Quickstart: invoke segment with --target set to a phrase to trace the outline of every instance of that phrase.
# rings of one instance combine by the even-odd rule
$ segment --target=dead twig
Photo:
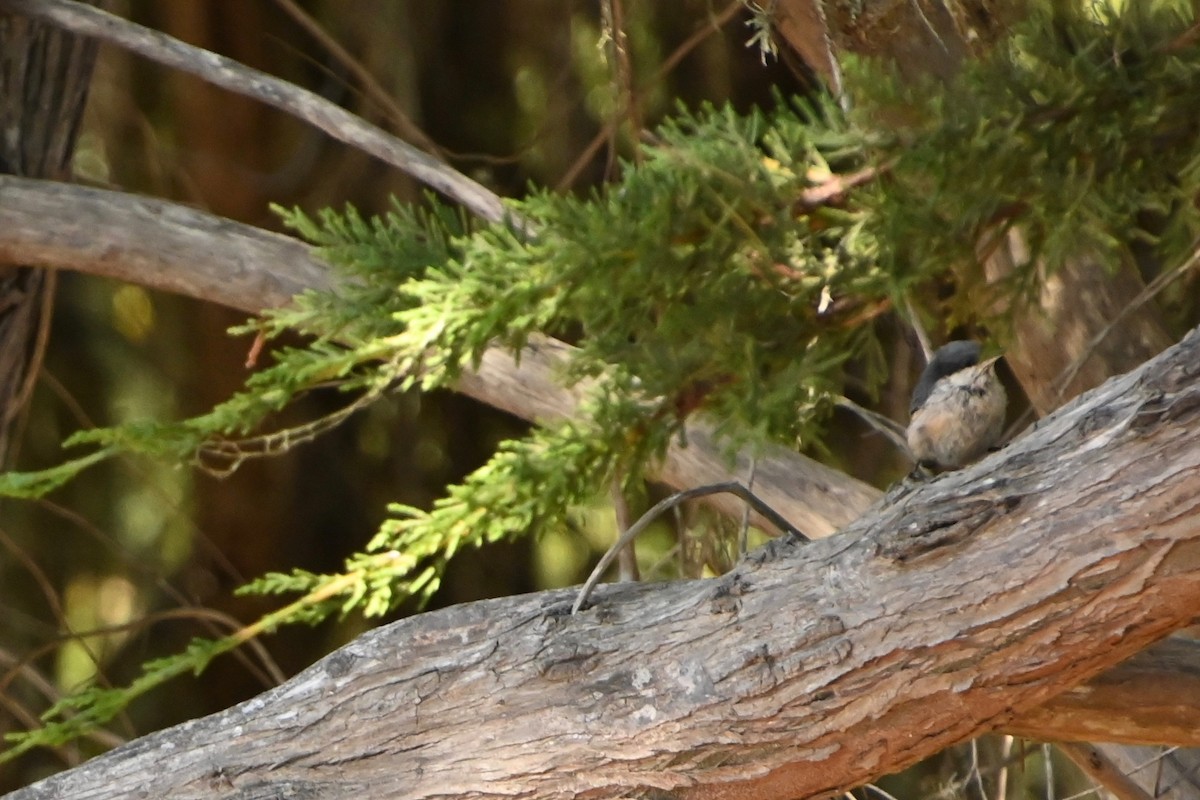
[[[622,534],[600,560],[580,590],[572,607],[572,614],[578,613],[609,566],[623,548],[631,542],[662,514],[688,500],[717,493],[730,493],[736,495],[773,524],[787,534],[807,540],[809,538],[795,528],[777,512],[736,481],[732,481],[696,487],[678,492],[657,503]]]
[[[1155,297],[1170,284],[1200,264],[1200,239],[1193,242],[1190,252],[1186,259],[1173,269],[1160,274],[1135,297],[1119,311],[1113,319],[1087,343],[1079,355],[1060,375],[1054,384],[1057,395],[1061,399],[1066,389],[1102,341],[1119,326],[1127,316]]]

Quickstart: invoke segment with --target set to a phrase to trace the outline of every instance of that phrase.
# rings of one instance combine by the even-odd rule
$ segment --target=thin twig
[[[1151,758],[1132,768],[1129,772],[1130,776],[1152,765],[1156,767],[1156,777],[1155,782],[1156,792],[1161,785],[1163,769],[1166,757],[1180,749],[1177,745],[1163,748]]]
[[[54,583],[34,558],[29,555],[4,529],[0,527],[0,545],[16,559],[40,589],[49,610],[61,629],[66,631],[73,636],[72,623],[67,614],[65,606]],[[81,640],[77,640],[77,644],[92,666],[97,683],[108,688],[115,686],[106,673],[104,661],[92,646]],[[132,737],[135,727],[127,714],[122,712],[119,717]]]
[[[29,729],[37,728],[40,723],[37,714],[26,710],[25,705],[15,700],[19,693],[7,691],[7,683],[18,676],[22,678],[50,704],[63,700],[63,691],[37,669],[26,656],[20,658],[4,649],[0,649],[0,665],[8,668],[5,684],[5,691],[0,691],[0,703]],[[85,732],[86,737],[109,749],[123,745],[130,740],[106,729],[98,728]],[[76,765],[72,760],[64,757],[60,748],[54,748],[55,753],[70,766]]]
[[[275,4],[311,36],[343,67],[347,70],[362,87],[366,96],[384,110],[401,135],[432,155],[442,157],[441,149],[403,110],[369,70],[351,54],[312,17],[293,0],[274,0]]]
[[[741,0],[734,0],[718,14],[711,17],[708,24],[696,31],[675,50],[646,82],[645,87],[652,86],[663,79],[692,49],[714,32],[718,31],[743,8]],[[628,112],[623,106],[607,121],[593,139],[583,150],[555,187],[559,192],[570,188],[578,177],[595,156],[598,150],[613,136],[621,118]]]
[[[751,506],[748,503],[743,506],[743,512],[740,527],[738,545],[738,557],[744,555],[748,549],[748,532],[750,525]],[[746,486],[748,493],[753,491],[758,462],[757,455],[751,455]]]
[[[888,162],[879,166],[870,166],[845,175],[834,175],[818,185],[804,190],[795,205],[795,212],[800,213],[816,209],[842,197],[854,188],[874,181],[881,175],[891,170],[894,162]]]
[[[864,796],[869,792],[873,792],[877,794],[885,800],[897,800],[897,798],[873,783],[869,783],[864,786]]]
[[[1048,743],[1042,743],[1043,764],[1043,768],[1045,779],[1046,796],[1047,800],[1056,800],[1054,783],[1053,752],[1052,746]]]
[[[613,71],[616,94],[622,101],[623,115],[630,123],[634,162],[640,164],[641,156],[639,141],[642,123],[638,99],[633,80],[633,71],[630,56],[624,9],[621,0],[602,0],[601,7],[603,22],[608,42]],[[617,162],[617,137],[610,136],[606,171],[610,178]]]
[[[189,45],[161,32],[141,26],[94,7],[69,0],[0,0],[0,10],[44,21],[68,31],[119,46],[161,64],[185,71],[234,93],[251,97],[310,123],[336,139],[383,160],[456,201],[484,219],[494,222],[506,221],[526,234],[532,233],[528,222],[504,207],[500,196],[416,147],[393,136],[314,93],[220,55]]]
[[[736,481],[731,481],[697,487],[678,492],[657,503],[622,534],[603,556],[582,587],[572,607],[572,614],[577,614],[619,551],[641,533],[664,512],[677,506],[686,501],[711,494],[728,493],[736,495],[785,533],[807,540],[807,536],[796,529],[777,512]]]
[[[1075,742],[1060,742],[1055,745],[1061,752],[1080,768],[1085,775],[1120,800],[1152,800],[1151,796],[1133,780],[1123,772],[1095,745]]]
[[[60,644],[69,640],[81,640],[85,638],[139,630],[161,622],[182,620],[186,621],[214,623],[216,627],[210,628],[215,632],[221,629],[233,635],[247,626],[234,616],[218,610],[206,607],[193,606],[157,612],[122,623],[96,627],[78,631],[59,637]],[[261,667],[260,678],[266,687],[272,687],[284,683],[288,677],[259,639],[249,639],[243,643],[258,659]]]
[[[932,360],[934,350],[930,339],[910,298],[906,295],[904,298],[905,310],[909,321],[920,343],[926,364]]]
[[[846,397],[842,396],[835,400],[835,405],[845,409],[857,415],[873,429],[887,438],[899,449],[905,454],[909,454],[904,427],[883,415],[865,408]]]
[[[949,48],[941,36],[928,19],[921,8],[920,3],[915,0],[910,0],[910,3],[916,15],[920,20],[927,31],[930,35],[938,44],[945,53],[950,54]]]
[[[1009,774],[1009,760],[1013,749],[1014,737],[1006,734],[1001,736],[999,760],[999,768],[996,775],[996,792],[997,800],[1006,800]]]
[[[963,782],[964,788],[972,783],[975,784],[981,800],[989,800],[985,790],[979,764],[979,742],[978,737],[970,740],[968,747],[970,758],[970,764],[968,774]]]
[[[632,517],[632,510],[620,476],[614,476],[610,491],[614,508],[618,537],[635,522]],[[636,551],[636,543],[631,541],[619,551],[618,566],[619,581],[636,581],[640,580]]]
[[[30,402],[40,374],[49,342],[56,296],[57,274],[56,270],[45,270],[43,277],[44,283],[41,287],[40,309],[37,313],[37,328],[33,346],[25,370],[22,384],[16,396],[8,402],[13,416],[3,421],[5,426],[12,425],[11,429],[0,435],[7,435],[4,450],[0,454],[0,460],[6,468],[16,464],[21,445],[25,438],[24,432],[28,424],[31,407]]]

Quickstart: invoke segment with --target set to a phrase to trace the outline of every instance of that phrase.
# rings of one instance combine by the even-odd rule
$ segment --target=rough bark
[[[1038,414],[1044,415],[1079,393],[1147,359],[1170,343],[1151,304],[1128,310],[1129,299],[1140,296],[1145,287],[1130,263],[1102,264],[1082,253],[1062,264],[1038,264],[1046,277],[1039,305],[1010,312],[1014,335],[1006,350],[1006,359]],[[833,43],[831,53],[849,52],[890,62],[907,78],[930,74],[944,81],[953,77],[966,59],[981,55],[1029,11],[1027,0],[780,0],[776,8],[779,30],[786,40],[820,69],[825,53],[812,60],[815,39]],[[999,278],[1029,254],[1022,252],[1020,230],[1013,230],[997,250],[987,253],[985,268],[991,279]],[[1182,770],[1169,798],[1200,797],[1200,788],[1181,790],[1200,770],[1200,753]],[[821,34],[796,23],[815,9],[820,10]],[[1106,757],[1128,766],[1143,754],[1119,753],[1103,747]],[[1146,791],[1160,797],[1158,786],[1143,773],[1139,777]],[[827,80],[838,72],[836,61],[822,71]]]
[[[366,634],[276,690],[222,713],[151,736],[9,796],[13,799],[153,796],[180,798],[239,797],[619,797],[641,792],[712,798],[821,797],[906,766],[955,742],[1004,725],[1191,621],[1200,595],[1200,330],[1150,363],[1078,399],[986,461],[895,497],[835,537],[808,544],[777,541],[719,579],[605,588],[586,612],[569,617],[569,590],[482,602],[421,615]]]

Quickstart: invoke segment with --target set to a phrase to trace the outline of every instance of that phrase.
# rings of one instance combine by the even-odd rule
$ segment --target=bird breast
[[[998,442],[1003,432],[1006,409],[1006,394],[994,371],[995,358],[981,364],[965,368],[939,380],[921,406],[913,413],[907,433],[908,444],[916,462],[925,465],[932,464],[945,469],[961,467],[979,458]]]

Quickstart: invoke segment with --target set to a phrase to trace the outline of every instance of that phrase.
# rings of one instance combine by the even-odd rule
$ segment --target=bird
[[[994,369],[1000,355],[980,363],[981,345],[976,341],[960,340],[947,343],[937,350],[922,373],[914,389],[910,404],[910,420],[907,430],[907,443],[918,470],[950,470],[962,467],[980,458],[997,444],[1003,432],[1007,406],[1007,395]]]

